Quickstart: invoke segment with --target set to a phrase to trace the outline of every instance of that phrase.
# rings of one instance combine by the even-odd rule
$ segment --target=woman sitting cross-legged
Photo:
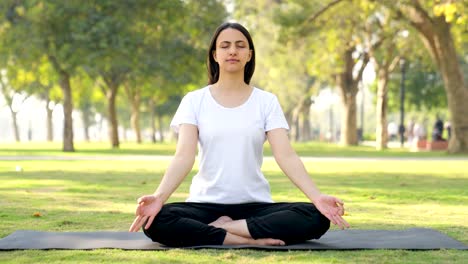
[[[286,245],[319,238],[330,228],[330,222],[342,228],[350,226],[342,217],[344,213],[343,202],[337,198],[320,193],[306,171],[302,162],[292,148],[287,135],[288,125],[276,96],[249,84],[255,68],[255,50],[250,34],[242,25],[235,23],[224,23],[215,31],[208,53],[209,86],[185,94],[171,123],[171,127],[179,134],[176,152],[155,194],[139,197],[135,219],[129,230],[135,232],[142,228],[145,234],[154,241],[169,246],[224,245],[246,244],[253,245]],[[263,145],[267,139],[270,143],[275,160],[286,175],[308,198],[311,202],[291,203],[274,203],[271,197],[269,184],[262,173]],[[198,142],[200,147],[199,154],[199,171],[193,178],[187,202],[164,204],[192,169],[197,152]]]

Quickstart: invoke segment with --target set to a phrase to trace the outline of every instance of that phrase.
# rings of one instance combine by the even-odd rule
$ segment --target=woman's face
[[[221,32],[218,36],[216,43],[216,49],[213,53],[214,60],[219,63],[220,70],[229,72],[233,72],[243,71],[246,64],[250,61],[252,53],[250,49],[248,41],[246,37],[239,31],[235,29],[231,28],[227,28]]]

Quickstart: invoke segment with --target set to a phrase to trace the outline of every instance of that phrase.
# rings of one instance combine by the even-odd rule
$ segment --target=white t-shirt
[[[272,202],[269,184],[261,171],[263,156],[263,145],[266,139],[266,132],[278,128],[290,129],[277,98],[274,94],[255,88],[246,102],[237,107],[227,108],[216,102],[207,86],[201,89],[191,92],[184,96],[170,125],[177,134],[180,124],[192,124],[198,126],[199,136],[199,172],[194,176],[190,189],[190,195],[186,202],[196,202],[233,204],[253,202]]]

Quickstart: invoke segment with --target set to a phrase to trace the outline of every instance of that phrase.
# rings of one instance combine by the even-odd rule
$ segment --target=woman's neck
[[[222,90],[227,92],[230,91],[237,91],[249,88],[249,85],[244,82],[243,75],[241,79],[239,76],[232,76],[220,75],[219,79],[218,80],[214,85],[217,89]]]

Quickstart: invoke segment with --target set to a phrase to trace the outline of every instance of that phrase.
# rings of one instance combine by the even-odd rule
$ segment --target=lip
[[[239,62],[239,60],[235,59],[229,59],[225,61],[229,62]]]

